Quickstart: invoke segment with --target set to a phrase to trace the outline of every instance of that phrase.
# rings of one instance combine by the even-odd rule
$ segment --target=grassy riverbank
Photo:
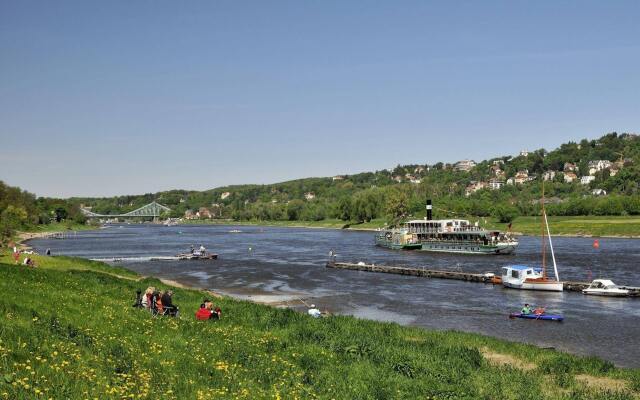
[[[550,228],[552,235],[579,236],[633,237],[640,237],[640,216],[583,216],[561,217],[549,217]],[[385,226],[385,219],[376,219],[365,223],[347,222],[336,219],[329,219],[320,221],[241,221],[223,220],[189,221],[191,223],[274,226],[341,229],[346,227],[351,230],[374,230]],[[541,234],[540,217],[517,217],[512,224],[512,230],[519,233],[536,236]],[[496,219],[488,218],[479,218],[481,225],[491,229],[507,230],[507,223],[499,223]]]
[[[9,241],[22,242],[26,240],[45,236],[49,234],[58,233],[72,233],[78,231],[94,230],[99,226],[73,223],[49,223],[51,224],[36,225],[31,227],[25,231],[18,231],[13,234],[11,238],[6,240]]]
[[[628,237],[640,237],[640,216],[578,216],[570,217],[552,216],[548,217],[551,235],[582,236]],[[540,217],[519,217],[513,221],[512,227],[513,231],[519,232],[528,235],[541,235],[541,222]],[[494,220],[489,220],[487,226],[502,230],[505,230],[507,224],[501,224]]]
[[[532,346],[512,343],[473,334],[431,331],[340,316],[317,320],[295,312],[226,298],[215,300],[223,310],[223,320],[213,323],[196,322],[192,315],[206,294],[196,290],[176,288],[175,300],[182,308],[182,319],[152,318],[148,313],[131,307],[135,289],[152,285],[162,288],[168,287],[156,279],[142,278],[127,270],[81,259],[35,256],[39,267],[35,269],[12,265],[8,253],[0,257],[0,317],[0,398],[15,399],[38,398],[174,398],[178,399],[233,398],[320,398],[353,399],[416,398],[439,399],[530,399],[553,398],[602,399],[634,399],[640,395],[640,370],[617,369],[607,362],[592,358],[581,358]]]

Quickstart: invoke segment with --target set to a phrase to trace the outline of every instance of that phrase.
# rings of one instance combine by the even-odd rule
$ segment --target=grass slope
[[[175,300],[182,308],[182,318],[152,318],[149,313],[131,307],[135,289],[150,285],[166,288],[161,282],[95,262],[65,257],[36,257],[39,267],[35,269],[12,265],[9,254],[0,257],[0,399],[52,398],[143,399],[279,398],[368,399],[418,398],[427,399],[530,399],[553,398],[590,399],[634,399],[640,392],[640,371],[614,368],[610,363],[593,358],[583,358],[472,334],[431,331],[340,316],[317,320],[295,312],[224,298],[215,301],[223,310],[223,320],[211,323],[194,321],[193,315],[205,294],[200,291],[176,288]]]

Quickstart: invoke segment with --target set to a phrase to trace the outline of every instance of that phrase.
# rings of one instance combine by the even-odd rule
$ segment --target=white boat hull
[[[629,291],[622,289],[615,290],[608,289],[610,290],[596,289],[583,289],[583,294],[587,295],[591,295],[611,297],[625,297],[629,296]]]
[[[510,282],[503,282],[503,286],[505,287],[524,290],[552,291],[557,292],[563,292],[563,282],[548,282],[543,283],[539,282],[524,282],[520,283]]]

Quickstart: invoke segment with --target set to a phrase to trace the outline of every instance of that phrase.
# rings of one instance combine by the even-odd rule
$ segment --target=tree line
[[[39,225],[45,225],[55,222],[65,222],[69,224],[84,224],[86,220],[77,203],[71,202],[66,200],[37,197],[33,194],[16,187],[9,186],[0,180],[0,243],[6,242],[14,236],[16,231],[33,229]]]
[[[598,139],[566,143],[551,151],[540,149],[532,151],[527,155],[497,157],[479,162],[470,171],[461,171],[446,163],[398,165],[394,168],[331,178],[308,178],[267,185],[241,185],[222,187],[204,191],[175,190],[139,195],[98,198],[74,198],[66,200],[37,198],[31,194],[2,184],[0,188],[0,213],[5,213],[0,222],[6,232],[56,220],[83,221],[80,205],[92,207],[92,211],[103,214],[126,213],[151,202],[156,201],[171,208],[170,217],[183,217],[187,210],[196,211],[205,207],[214,218],[248,221],[319,221],[330,218],[352,223],[366,222],[383,218],[392,225],[408,218],[422,218],[427,198],[434,201],[436,218],[459,217],[469,218],[492,217],[506,223],[519,216],[538,215],[542,193],[542,175],[549,170],[558,171],[553,179],[545,183],[546,209],[550,215],[638,215],[640,190],[640,139],[637,135],[610,133]],[[578,182],[566,183],[561,173],[566,163],[576,164],[580,175],[588,174],[588,161],[599,159],[623,162],[625,166],[614,175],[607,169],[595,173],[594,180],[585,186]],[[506,185],[498,190],[483,189],[469,194],[466,189],[472,182],[487,181],[494,176],[497,164],[508,178],[520,170],[527,170],[534,180],[520,185]],[[601,189],[607,192],[606,196],[594,196],[593,189]]]

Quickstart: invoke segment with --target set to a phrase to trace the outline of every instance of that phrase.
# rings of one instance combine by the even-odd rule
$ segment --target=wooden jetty
[[[424,268],[391,266],[357,263],[348,263],[328,262],[325,267],[329,268],[342,269],[359,271],[385,273],[431,278],[457,280],[490,284],[495,284],[494,275],[490,274],[473,273],[460,271],[456,271],[436,270]],[[564,290],[569,291],[580,292],[585,288],[589,286],[589,282],[578,282],[564,281]]]
[[[63,239],[76,238],[77,236],[77,231],[63,231],[59,232],[55,232],[47,233],[42,235],[42,238],[49,239]]]

